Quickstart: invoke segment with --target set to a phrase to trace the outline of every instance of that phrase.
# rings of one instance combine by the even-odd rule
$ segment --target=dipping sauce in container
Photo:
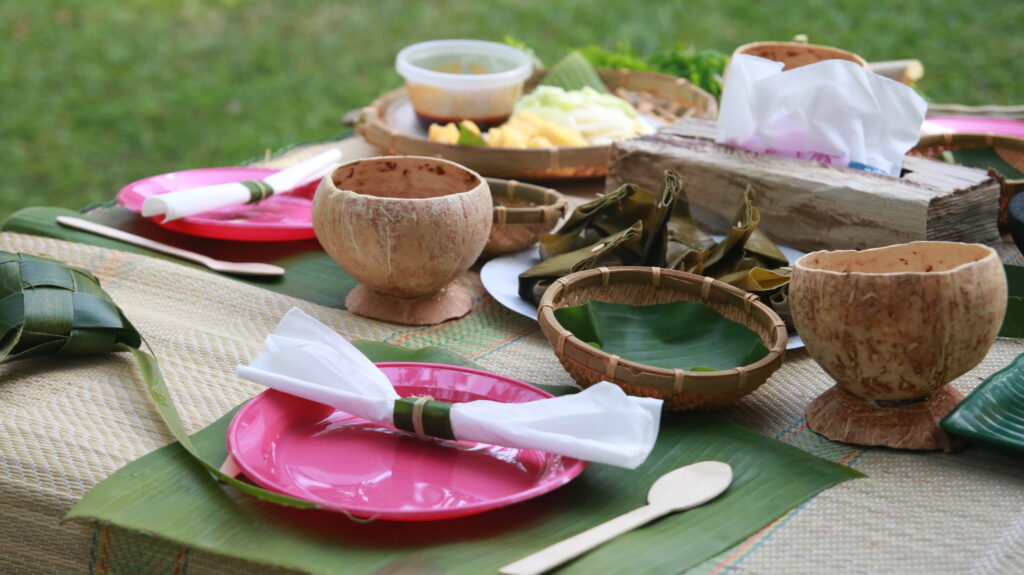
[[[522,93],[524,81],[532,74],[532,64],[529,56],[520,50],[504,44],[474,40],[438,40],[416,44],[405,48],[396,56],[396,70],[405,80],[411,103],[416,114],[424,126],[471,120],[484,130],[502,123],[511,115],[516,101]]]

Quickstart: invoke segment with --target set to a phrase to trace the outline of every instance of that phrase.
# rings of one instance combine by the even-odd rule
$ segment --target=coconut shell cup
[[[795,261],[789,292],[793,319],[809,353],[837,383],[807,407],[807,423],[812,430],[834,440],[863,445],[881,445],[903,449],[951,450],[956,444],[937,424],[963,397],[949,383],[982,361],[999,331],[1006,308],[1007,286],[1002,264],[995,251],[984,245],[941,242],[917,242],[861,251],[813,252]]]
[[[471,266],[481,253],[488,239],[493,219],[492,200],[487,182],[477,173],[453,162],[435,158],[407,156],[363,159],[339,166],[321,182],[313,202],[313,225],[318,239],[327,253],[359,283],[346,297],[346,309],[358,315],[406,325],[430,325],[465,315],[471,309],[472,297],[455,280]]]

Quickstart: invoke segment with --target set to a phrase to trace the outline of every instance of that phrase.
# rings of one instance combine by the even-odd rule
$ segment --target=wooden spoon
[[[56,221],[62,225],[147,248],[151,250],[198,263],[212,270],[229,274],[261,276],[281,276],[286,272],[283,268],[271,264],[252,262],[232,262],[220,260],[165,244],[87,220],[64,216],[57,216]]]
[[[726,490],[732,481],[732,470],[728,464],[716,461],[704,461],[676,469],[658,478],[648,492],[648,505],[636,509],[548,547],[499,569],[500,575],[538,575],[556,567],[618,536],[665,515],[699,506],[713,499]]]

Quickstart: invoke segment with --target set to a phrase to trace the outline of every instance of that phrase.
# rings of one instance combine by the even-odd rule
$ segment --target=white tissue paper
[[[812,160],[881,172],[899,177],[904,155],[918,142],[927,107],[926,102],[909,86],[873,73],[850,61],[828,60],[783,71],[783,63],[748,55],[737,55],[731,59],[723,91],[717,127],[717,142],[753,151]]]
[[[619,387],[605,381],[575,394],[525,403],[503,403],[491,401],[475,401],[455,404],[450,411],[451,430],[458,439],[516,448],[541,450],[574,458],[634,469],[645,460],[653,447],[659,430],[662,400],[628,396]],[[277,390],[330,406],[361,418],[393,426],[393,407],[398,395],[384,373],[343,337],[297,308],[292,308],[265,341],[265,349],[247,366],[238,366],[235,373],[240,377]]]
[[[227,183],[188,189],[151,196],[145,199],[141,212],[145,218],[164,214],[165,222],[228,206],[248,203],[251,198],[251,190],[241,183]],[[273,174],[262,180],[273,193],[281,193],[322,178],[341,162],[342,154],[339,149],[330,149],[302,162]]]

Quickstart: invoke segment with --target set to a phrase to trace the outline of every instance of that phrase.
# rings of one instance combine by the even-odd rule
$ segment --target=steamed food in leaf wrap
[[[660,196],[630,183],[577,208],[559,231],[542,237],[540,243],[542,262],[520,275],[519,294],[525,299],[536,304],[546,288],[555,279],[576,271],[614,265],[639,265],[675,269],[712,277],[760,295],[763,300],[772,304],[785,302],[785,290],[789,280],[788,260],[774,243],[758,229],[760,214],[754,203],[754,190],[748,187],[731,228],[720,242],[698,227],[692,217],[680,176],[668,169]]]

